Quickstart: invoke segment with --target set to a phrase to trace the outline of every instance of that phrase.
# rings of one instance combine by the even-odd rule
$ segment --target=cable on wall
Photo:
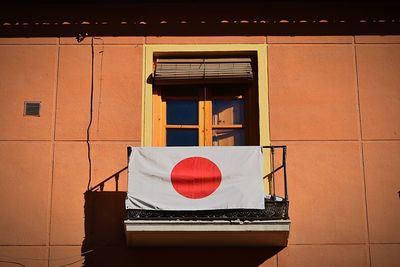
[[[91,80],[90,99],[90,103],[89,122],[88,126],[86,130],[87,155],[88,159],[88,181],[87,188],[88,192],[91,188],[92,174],[91,148],[90,143],[90,130],[92,125],[93,119],[93,109],[94,87],[94,82],[95,60],[95,55],[94,40],[98,39],[103,41],[103,38],[91,37]],[[88,35],[86,33],[81,39],[77,38],[78,42],[82,42],[84,38],[84,37]],[[103,54],[102,54],[101,63],[101,72],[102,70],[103,58]],[[100,53],[104,52],[104,48],[101,52]],[[104,41],[103,44],[104,46]]]
[[[27,266],[22,264],[22,263],[11,261],[6,261],[0,260],[0,263],[12,264],[24,267],[28,267]]]
[[[91,40],[91,81],[90,100],[90,104],[89,123],[86,132],[87,153],[88,161],[88,180],[87,189],[89,192],[92,179],[92,166],[91,157],[90,136],[90,129],[92,124],[93,118],[93,104],[94,84],[94,37],[92,37]]]
[[[73,260],[73,262],[70,262],[59,266],[59,267],[72,265],[73,264],[84,260],[83,256],[87,257],[86,256],[86,255],[95,251],[95,249],[93,249],[77,254],[71,256],[55,258],[42,258],[22,257],[14,257],[0,254],[0,263],[3,263],[14,264],[19,266],[28,267],[19,261],[27,260],[34,261],[47,261],[54,262],[68,260]],[[79,257],[79,259],[75,258]]]

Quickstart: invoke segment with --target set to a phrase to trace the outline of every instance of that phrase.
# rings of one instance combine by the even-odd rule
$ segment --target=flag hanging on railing
[[[264,209],[263,168],[262,149],[258,146],[237,146],[235,147],[131,147],[128,168],[128,192],[126,203],[126,209],[166,210],[202,210],[225,209]]]

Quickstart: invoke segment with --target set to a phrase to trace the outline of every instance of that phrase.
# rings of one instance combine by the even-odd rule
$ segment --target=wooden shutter
[[[251,58],[189,58],[184,59],[157,59],[153,76],[155,84],[159,85],[174,84],[221,83],[247,83],[253,81],[253,73],[251,61]]]

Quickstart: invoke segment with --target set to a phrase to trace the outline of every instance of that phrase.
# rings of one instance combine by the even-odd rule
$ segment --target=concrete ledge
[[[125,225],[127,244],[130,246],[286,246],[290,228],[290,220],[264,221],[168,221],[140,221],[126,220]]]

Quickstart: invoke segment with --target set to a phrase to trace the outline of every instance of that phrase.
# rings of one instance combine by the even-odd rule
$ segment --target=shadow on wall
[[[189,247],[127,247],[125,238],[124,221],[126,217],[125,204],[126,192],[119,192],[117,187],[115,192],[107,191],[87,191],[84,196],[85,198],[85,238],[83,242],[81,252],[85,257],[84,266],[178,266],[258,266],[279,252],[283,248],[269,247]]]

